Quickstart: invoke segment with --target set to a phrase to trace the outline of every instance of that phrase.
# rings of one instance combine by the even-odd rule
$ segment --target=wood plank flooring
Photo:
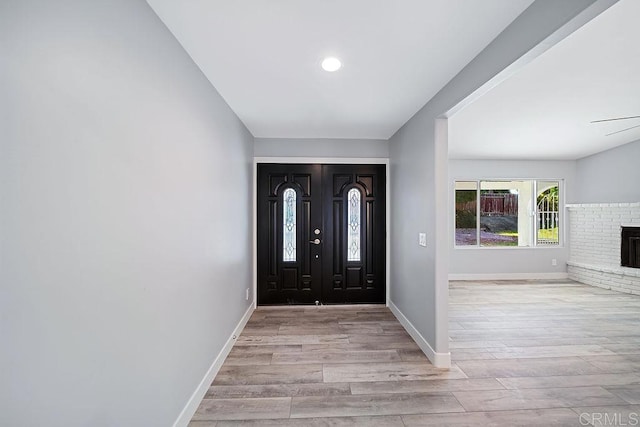
[[[382,306],[346,306],[260,308],[256,310],[204,398],[189,426],[195,427],[252,426],[441,426],[451,425],[528,426],[640,425],[640,297],[614,292],[566,281],[503,281],[499,282],[451,282],[450,287],[450,344],[453,364],[450,370],[434,368],[388,309]]]

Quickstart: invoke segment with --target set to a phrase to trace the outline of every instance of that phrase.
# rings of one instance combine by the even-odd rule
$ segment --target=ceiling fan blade
[[[629,119],[640,118],[640,116],[628,116],[626,117],[621,117],[604,119],[591,121],[590,123],[596,123],[612,121],[625,120]]]
[[[607,136],[608,136],[623,132],[629,130],[640,127],[640,125],[635,125],[637,126],[634,126],[624,129],[614,132],[604,135]]]

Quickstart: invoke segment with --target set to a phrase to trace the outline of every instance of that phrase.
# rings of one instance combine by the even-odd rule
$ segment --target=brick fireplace
[[[622,227],[640,227],[640,203],[577,204],[568,204],[570,258],[568,262],[568,272],[571,279],[587,284],[613,290],[640,295],[640,269],[622,266]],[[624,249],[628,251],[628,241]]]

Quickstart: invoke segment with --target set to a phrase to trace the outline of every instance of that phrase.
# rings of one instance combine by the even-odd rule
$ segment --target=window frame
[[[488,250],[510,250],[553,249],[564,248],[565,242],[565,227],[566,229],[564,210],[565,202],[565,186],[564,179],[558,178],[524,178],[520,177],[516,178],[471,178],[457,177],[452,180],[452,196],[451,201],[452,211],[451,215],[452,221],[452,234],[453,248],[463,250],[473,250],[477,249]],[[480,238],[480,204],[481,182],[509,182],[511,181],[528,181],[532,182],[532,197],[530,201],[535,208],[534,214],[530,217],[532,233],[532,243],[528,246],[482,246]],[[536,201],[539,182],[557,182],[559,195],[558,200],[558,244],[538,244],[537,204]],[[476,182],[476,243],[468,245],[458,245],[456,241],[456,182]]]

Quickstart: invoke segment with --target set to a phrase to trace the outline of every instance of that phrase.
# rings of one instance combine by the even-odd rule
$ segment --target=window
[[[347,257],[347,261],[361,261],[360,250],[361,245],[360,242],[361,218],[361,194],[359,190],[354,188],[349,191],[347,196],[348,208],[348,221],[347,225],[348,229]]]
[[[477,195],[478,183],[475,181],[471,182],[456,182],[455,205],[456,241],[456,245],[477,245]]]
[[[536,242],[539,245],[559,245],[559,186],[557,181],[537,181],[536,216],[537,223]]]
[[[297,197],[295,189],[289,188],[283,192],[283,262],[296,262],[296,236],[297,232],[296,227],[296,201]]]
[[[455,181],[455,246],[508,247],[558,246],[560,242],[559,181],[527,180],[513,180],[487,181]]]

